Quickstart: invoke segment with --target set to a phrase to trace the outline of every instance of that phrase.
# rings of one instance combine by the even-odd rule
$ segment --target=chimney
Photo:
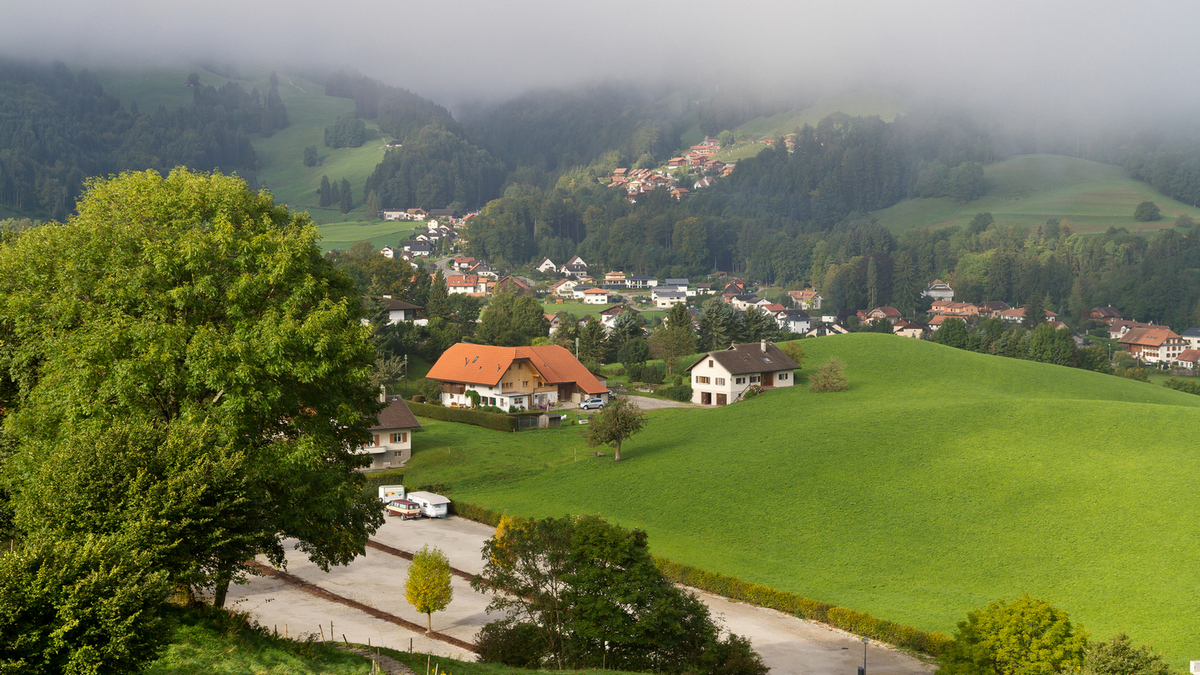
[[[764,339],[760,341],[760,349],[764,354],[767,350],[767,343],[765,339]]]

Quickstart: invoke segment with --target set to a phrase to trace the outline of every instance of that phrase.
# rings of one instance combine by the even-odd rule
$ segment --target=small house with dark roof
[[[391,298],[390,296],[384,296],[377,301],[383,305],[384,309],[388,312],[388,325],[394,325],[401,322],[412,321],[416,319],[416,314],[421,308],[420,306]]]
[[[687,369],[690,373],[693,392],[692,402],[702,405],[721,406],[738,401],[749,388],[756,385],[765,388],[794,386],[793,371],[799,366],[773,343],[762,341],[758,343],[735,344],[724,350],[710,352]]]
[[[812,319],[808,313],[801,309],[785,309],[776,310],[772,313],[780,329],[789,332],[802,335],[806,333],[811,329],[812,323]]]
[[[364,470],[378,470],[402,466],[411,458],[412,448],[412,432],[421,426],[401,396],[386,397],[387,407],[379,413],[377,424],[369,429],[371,437],[367,444],[356,449],[357,454],[371,454],[372,463]]]
[[[1096,307],[1090,310],[1089,315],[1089,319],[1103,322],[1111,326],[1114,321],[1124,319],[1119,310],[1110,305],[1102,307]]]

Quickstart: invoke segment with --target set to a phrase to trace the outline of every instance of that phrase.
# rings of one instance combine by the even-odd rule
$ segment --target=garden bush
[[[657,393],[672,400],[684,402],[689,402],[692,398],[692,388],[688,385],[673,385],[661,387],[657,390]]]
[[[665,370],[661,365],[647,364],[631,364],[625,369],[630,382],[640,382],[648,384],[662,384],[665,378]]]
[[[533,624],[524,622],[511,623],[500,621],[494,621],[486,624],[475,636],[474,641],[480,661],[486,663],[499,663],[513,668],[536,669],[540,668],[547,651],[538,627]]]
[[[1170,388],[1192,394],[1200,395],[1200,382],[1193,380],[1185,380],[1173,377],[1164,382],[1164,386]]]

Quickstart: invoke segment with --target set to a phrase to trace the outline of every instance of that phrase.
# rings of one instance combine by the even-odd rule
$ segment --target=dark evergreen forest
[[[252,178],[258,161],[247,134],[268,133],[287,125],[286,110],[273,85],[265,95],[256,89],[247,92],[233,82],[219,89],[192,84],[194,101],[191,107],[168,110],[164,108],[142,112],[133,103],[125,109],[115,97],[105,93],[93,74],[85,69],[74,74],[61,62],[49,66],[0,60],[0,204],[33,215],[61,219],[71,212],[87,177],[134,169],[168,170],[181,164],[200,170],[237,171]]]

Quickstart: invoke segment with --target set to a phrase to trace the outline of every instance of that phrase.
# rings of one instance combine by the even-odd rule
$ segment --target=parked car
[[[602,398],[590,398],[580,403],[580,408],[586,410],[604,408],[605,402]]]

